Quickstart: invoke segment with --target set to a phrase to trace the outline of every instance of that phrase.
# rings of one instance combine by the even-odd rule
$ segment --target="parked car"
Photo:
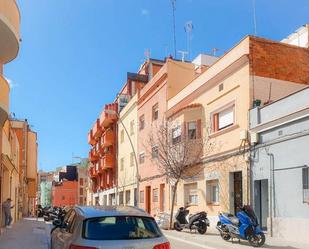
[[[144,249],[170,249],[170,244],[157,225],[154,219],[147,213],[140,209],[132,207],[108,206],[99,206],[89,207],[75,206],[68,211],[64,218],[63,222],[58,221],[53,223],[56,227],[51,234],[51,249],[96,249],[100,248],[109,249],[121,249],[125,248]]]

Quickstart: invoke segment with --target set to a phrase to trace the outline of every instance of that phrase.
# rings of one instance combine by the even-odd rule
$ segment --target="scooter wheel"
[[[250,245],[254,247],[260,247],[264,245],[266,239],[264,233],[260,233],[253,235],[249,236],[248,240]]]
[[[201,234],[205,234],[207,230],[207,225],[206,224],[202,222],[198,227],[197,229],[200,235]]]
[[[177,231],[182,231],[183,230],[179,223],[177,222],[175,222],[174,225],[174,229]]]

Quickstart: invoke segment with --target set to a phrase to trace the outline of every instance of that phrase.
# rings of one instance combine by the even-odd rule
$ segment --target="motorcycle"
[[[218,222],[216,227],[219,231],[222,239],[227,241],[230,239],[236,238],[237,239],[248,240],[249,244],[254,247],[261,247],[265,242],[265,236],[258,223],[257,217],[254,212],[250,206],[243,206],[240,210],[235,216],[231,214],[225,213],[220,213]]]
[[[189,216],[189,212],[188,207],[190,206],[185,206],[187,207],[181,207],[177,212],[175,217],[176,221],[174,223],[174,229],[177,231],[181,231],[185,228],[192,230],[195,229],[201,234],[205,234],[207,230],[207,226],[209,226],[209,221],[207,217],[207,213],[205,212],[200,212]]]

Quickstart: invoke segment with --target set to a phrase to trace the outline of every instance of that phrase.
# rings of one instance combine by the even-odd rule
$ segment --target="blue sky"
[[[34,130],[38,132],[39,146],[39,169],[49,170],[72,162],[72,155],[84,157],[88,156],[87,133],[101,110],[104,104],[112,101],[124,82],[128,71],[136,72],[143,60],[145,50],[150,48],[152,58],[162,58],[173,52],[172,19],[171,4],[168,0],[34,0],[18,0],[21,13],[21,30],[22,42],[18,59],[5,66],[5,75],[12,83],[10,108],[17,118],[28,118]],[[176,24],[177,50],[186,50],[186,36],[183,25],[188,21],[192,21],[194,26],[191,44],[192,57],[201,52],[211,53],[212,48],[218,48],[221,55],[246,35],[253,34],[252,0],[176,0]],[[257,35],[271,39],[280,40],[300,26],[309,22],[309,0],[256,0],[257,24]]]

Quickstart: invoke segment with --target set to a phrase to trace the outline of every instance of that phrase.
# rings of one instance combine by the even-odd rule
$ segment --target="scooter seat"
[[[239,224],[239,219],[235,216],[231,214],[227,213],[223,213],[222,215],[223,215],[228,219],[230,220],[232,224],[237,225]]]

